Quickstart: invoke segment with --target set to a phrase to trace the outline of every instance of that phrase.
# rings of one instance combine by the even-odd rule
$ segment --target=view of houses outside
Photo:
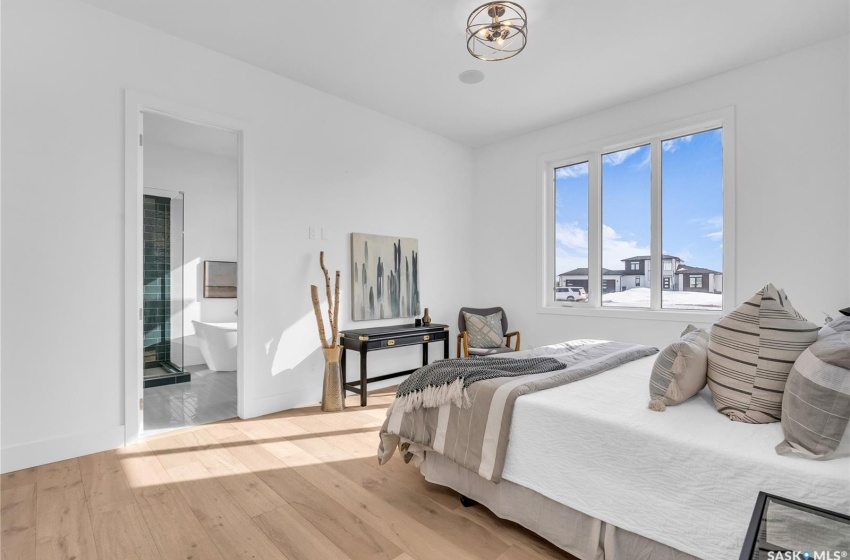
[[[722,131],[717,129],[662,141],[662,239],[663,243],[661,301],[664,309],[722,310]],[[602,306],[648,308],[650,304],[650,146],[646,145],[602,155]],[[587,162],[558,168],[555,175],[555,261],[556,265],[555,300],[566,300],[574,295],[567,287],[581,287],[588,292],[588,191]]]

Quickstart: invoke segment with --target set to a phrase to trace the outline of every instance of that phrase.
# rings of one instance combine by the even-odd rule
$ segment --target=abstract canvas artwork
[[[204,298],[237,298],[237,262],[215,261],[205,261],[204,266]]]
[[[415,239],[357,233],[351,233],[352,250],[351,254],[352,274],[352,320],[364,320],[418,316],[420,312],[420,298],[418,241]]]

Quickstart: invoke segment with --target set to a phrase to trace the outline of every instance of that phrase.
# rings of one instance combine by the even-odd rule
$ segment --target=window
[[[723,147],[733,139],[732,110],[721,110],[699,123],[693,120],[633,135],[633,142],[626,137],[592,143],[561,154],[562,159],[542,160],[545,191],[542,199],[545,228],[540,245],[547,248],[540,279],[547,295],[543,298],[541,310],[567,306],[556,302],[552,288],[560,275],[587,287],[587,300],[571,307],[589,308],[591,315],[606,307],[612,316],[640,316],[616,309],[722,311],[725,302],[731,307],[734,295],[721,287],[734,287],[733,272],[723,265],[734,261],[731,225],[724,230],[724,222],[735,217],[723,206],[734,201],[731,150]],[[680,319],[688,315],[681,313],[663,318]],[[684,269],[693,269],[694,274],[676,275]]]
[[[572,284],[577,280],[587,280],[588,270],[588,240],[587,236],[588,226],[588,162],[580,162],[574,164],[562,166],[555,169],[555,191],[554,195],[555,211],[555,255],[556,273],[568,283]],[[564,297],[555,297],[556,301],[567,299]]]
[[[662,236],[664,251],[680,256],[687,255],[686,261],[689,266],[721,272],[723,265],[723,180],[722,129],[717,128],[694,134],[672,138],[661,142]],[[661,307],[677,309],[722,310],[722,290],[705,291],[701,292],[669,292],[661,294]],[[690,276],[690,288],[702,289],[703,276]]]

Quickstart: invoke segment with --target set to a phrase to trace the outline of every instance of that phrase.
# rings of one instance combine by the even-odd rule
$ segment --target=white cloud
[[[631,257],[641,255],[647,255],[651,252],[649,246],[643,246],[633,240],[627,240],[619,233],[609,226],[603,224],[602,232],[603,250],[603,267],[611,269],[622,269],[624,264],[621,260]]]
[[[722,229],[718,231],[711,232],[705,235],[705,237],[714,240],[722,241],[723,235],[723,231]]]
[[[582,251],[585,256],[587,255],[588,239],[588,234],[587,230],[580,228],[577,224],[573,223],[561,224],[556,225],[556,239],[558,243],[569,249]]]
[[[576,268],[587,267],[588,251],[588,232],[574,223],[564,223],[556,225],[556,260],[557,274]],[[649,246],[644,246],[633,240],[629,240],[609,226],[603,225],[602,235],[603,247],[603,267],[616,270],[624,269],[622,259],[640,255],[647,255],[650,251]]]
[[[619,151],[603,155],[602,160],[603,164],[615,166],[622,164],[627,159],[641,149],[641,146],[633,148]]]
[[[688,144],[693,140],[693,135],[689,135],[681,137],[668,140],[662,142],[662,147],[663,151],[672,153],[676,151],[684,144]]]
[[[581,176],[586,176],[588,173],[588,163],[583,163],[562,167],[556,169],[556,179],[567,178],[573,178]]]

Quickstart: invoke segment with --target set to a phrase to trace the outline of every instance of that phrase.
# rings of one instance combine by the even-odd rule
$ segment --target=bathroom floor
[[[235,417],[237,416],[237,395],[236,372],[216,372],[209,370],[205,364],[185,367],[192,374],[192,381],[144,389],[144,427],[143,436],[148,436],[193,425],[205,424]]]

